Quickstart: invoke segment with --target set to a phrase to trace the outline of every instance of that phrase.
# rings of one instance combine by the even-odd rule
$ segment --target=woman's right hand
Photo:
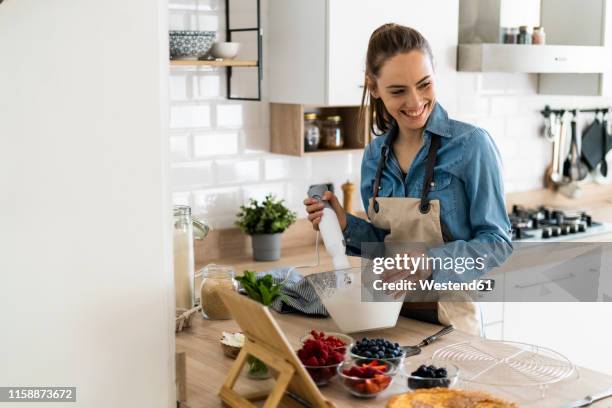
[[[314,198],[306,198],[303,202],[306,207],[306,210],[308,214],[308,218],[311,222],[315,230],[319,229],[319,224],[323,215],[324,203]],[[336,214],[342,231],[345,229],[347,224],[345,211],[340,204],[336,196],[330,191],[326,191],[321,199],[324,201],[328,201]]]

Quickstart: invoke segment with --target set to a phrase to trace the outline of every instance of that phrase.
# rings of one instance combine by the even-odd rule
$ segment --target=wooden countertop
[[[219,341],[222,331],[238,331],[239,327],[232,321],[207,321],[198,315],[193,318],[192,327],[176,335],[177,351],[185,351],[187,364],[187,405],[192,408],[201,407],[222,407],[217,394],[234,360],[223,355]],[[603,390],[612,384],[612,377],[597,373],[587,369],[578,368],[575,377],[547,387],[544,400],[540,396],[540,392],[536,387],[530,388],[477,386],[473,384],[457,384],[463,388],[486,390],[496,395],[518,403],[521,407],[555,407],[582,398],[591,393]],[[350,396],[343,388],[336,377],[330,385],[321,388],[321,392],[340,407],[360,407],[385,406],[386,400],[392,395],[408,391],[402,377],[396,377],[391,387],[375,399],[360,399]],[[359,336],[384,337],[402,344],[416,344],[429,335],[437,331],[441,327],[400,317],[396,328],[360,334]],[[334,331],[335,325],[331,319],[311,318],[294,314],[281,315],[274,312],[275,317],[292,346],[299,348],[299,338],[313,328],[319,330]],[[452,344],[473,339],[469,335],[456,331],[422,349],[422,354],[405,359],[408,365],[415,368],[427,361],[438,348]],[[272,380],[258,381],[248,379],[243,371],[238,381],[237,390],[241,392],[260,391],[271,387]],[[593,406],[610,406],[609,399]]]
[[[187,356],[188,407],[221,407],[217,393],[233,361],[223,355],[219,343],[222,331],[236,331],[240,328],[232,321],[207,321],[197,314],[190,328],[176,335],[176,351],[185,351]],[[241,250],[249,245],[244,240],[237,242],[235,232],[215,237],[217,247],[213,252],[218,258],[202,257],[197,260],[197,269],[209,263],[219,263],[234,266],[238,274],[245,270],[263,271],[282,266],[311,264],[315,262],[314,236],[308,224],[302,223],[284,238],[281,260],[274,262],[253,262],[250,252]],[[527,407],[553,407],[582,398],[591,393],[602,390],[612,385],[612,377],[578,367],[578,378],[569,379],[547,388],[545,399],[541,399],[538,389],[478,387]],[[542,204],[564,208],[579,208],[589,211],[597,221],[612,222],[612,186],[586,186],[583,198],[572,200],[547,190],[507,195],[508,208],[513,204],[532,206]],[[311,329],[334,331],[335,325],[331,319],[311,318],[295,314],[285,315],[273,313],[292,346],[298,347],[299,338]],[[362,335],[384,337],[403,344],[416,344],[440,328],[433,325],[400,317],[396,328]],[[398,377],[386,393],[373,400],[364,400],[351,397],[337,381],[321,389],[324,395],[332,400],[340,407],[383,406],[390,395],[406,391],[405,384]],[[421,355],[408,358],[412,366],[417,366],[429,358],[435,350],[443,346],[471,339],[469,335],[457,331],[424,348]],[[332,269],[331,259],[321,245],[320,250],[320,261],[317,266],[298,269],[303,275]],[[249,380],[243,374],[238,381],[238,391],[257,391],[270,386],[270,382]],[[357,267],[360,263],[360,258],[350,257],[351,264]],[[611,403],[607,400],[592,406],[609,407]],[[464,388],[475,389],[473,385]]]
[[[192,408],[201,407],[222,407],[217,394],[233,361],[222,354],[219,339],[223,331],[238,331],[239,327],[232,321],[206,321],[198,314],[194,318],[192,327],[176,335],[176,351],[185,351],[187,364],[187,405]],[[612,377],[579,367],[575,377],[548,387],[543,400],[537,388],[488,387],[463,384],[463,388],[484,390],[517,403],[522,407],[556,407],[609,387],[612,383]],[[417,344],[424,338],[438,331],[440,327],[422,322],[400,317],[395,328],[375,332],[363,333],[357,336],[384,337],[404,345]],[[224,263],[233,265],[238,272],[247,269],[261,271],[284,265],[302,265],[314,261],[314,247],[292,248],[284,250],[282,260],[274,262],[254,262],[248,257],[239,257],[224,259]],[[359,399],[349,396],[337,379],[330,385],[321,389],[324,395],[336,403],[338,407],[360,407],[385,406],[386,400],[392,395],[408,391],[399,376],[387,391],[375,399]],[[283,315],[273,312],[281,328],[290,342],[296,349],[299,345],[299,338],[312,329],[331,331],[337,330],[331,319],[311,318],[296,314]],[[430,358],[435,351],[441,347],[475,338],[467,334],[455,331],[431,345],[424,348],[421,354],[407,359],[411,367],[416,367]],[[237,390],[244,393],[271,388],[271,381],[257,381],[248,379],[243,372],[238,382]],[[331,259],[322,247],[320,254],[320,264],[316,267],[299,269],[305,275],[312,273],[332,269]],[[350,263],[359,266],[360,257],[350,257]],[[609,402],[603,401],[593,407],[610,407]]]

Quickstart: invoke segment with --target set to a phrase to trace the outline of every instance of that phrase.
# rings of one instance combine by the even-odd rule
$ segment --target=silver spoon
[[[438,338],[454,331],[454,327],[452,325],[448,325],[436,333],[428,337],[423,340],[418,344],[414,346],[400,346],[405,353],[405,357],[416,355],[420,354],[421,348],[430,344],[438,339]]]

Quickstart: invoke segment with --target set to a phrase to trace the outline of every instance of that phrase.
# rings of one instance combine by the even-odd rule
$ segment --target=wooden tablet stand
[[[265,400],[263,408],[273,408],[278,406],[282,399],[287,405],[297,407],[302,406],[295,401],[302,400],[317,408],[332,408],[336,406],[324,398],[308,373],[302,365],[268,308],[248,298],[230,290],[219,290],[219,295],[244,333],[246,340],[218,395],[224,403],[235,408],[253,408],[257,407],[250,401],[258,401]],[[276,383],[272,390],[248,395],[240,395],[233,388],[249,355],[258,358],[276,373]]]

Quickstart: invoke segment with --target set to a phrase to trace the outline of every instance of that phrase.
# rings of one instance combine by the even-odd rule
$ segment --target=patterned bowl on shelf
[[[201,59],[207,56],[215,40],[216,35],[216,31],[203,31],[181,30],[171,30],[169,33],[169,37],[170,59]]]

